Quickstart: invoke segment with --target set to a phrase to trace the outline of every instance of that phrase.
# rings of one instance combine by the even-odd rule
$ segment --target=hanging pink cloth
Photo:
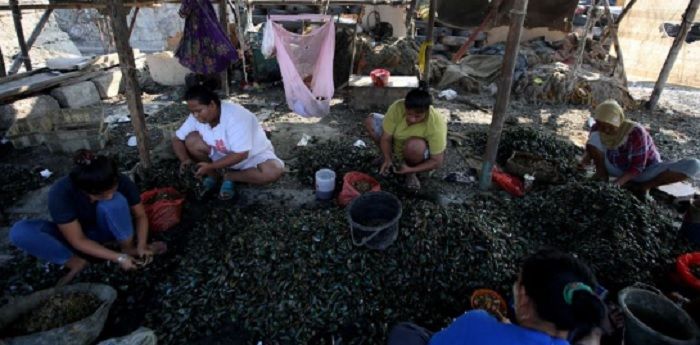
[[[269,15],[275,34],[275,46],[277,58],[283,80],[287,103],[290,109],[299,115],[319,117],[327,115],[330,110],[330,101],[334,93],[333,69],[335,42],[335,27],[331,16],[307,14],[309,15]],[[323,25],[306,34],[302,35],[287,31],[283,26],[275,21],[299,21],[304,20],[317,22],[326,21]]]

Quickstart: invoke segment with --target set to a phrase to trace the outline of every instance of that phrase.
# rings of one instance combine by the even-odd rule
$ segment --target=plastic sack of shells
[[[178,224],[181,220],[182,208],[184,202],[184,198],[178,191],[171,187],[159,188],[147,191],[141,194],[141,202],[143,203],[149,223],[149,229],[156,232],[164,231]]]
[[[338,204],[343,207],[349,204],[354,199],[362,194],[370,191],[374,192],[381,191],[380,183],[370,176],[366,174],[358,172],[349,172],[344,175],[343,180],[343,186],[341,192],[338,197]]]
[[[91,344],[101,332],[112,304],[116,298],[116,291],[108,285],[82,283],[39,291],[27,296],[16,298],[0,309],[0,334],[4,335],[3,344],[14,345],[40,345],[44,344],[57,345],[67,344],[76,345]]]

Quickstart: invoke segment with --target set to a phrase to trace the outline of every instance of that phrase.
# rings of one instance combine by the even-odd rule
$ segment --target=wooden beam
[[[615,24],[619,26],[622,20],[627,14],[630,11],[633,6],[637,1],[638,0],[631,0],[624,8],[620,15],[617,18],[615,22]]]
[[[6,72],[4,60],[4,55],[3,57],[1,46],[0,48],[0,78],[2,78],[6,77],[7,73]]]
[[[571,70],[571,76],[569,84],[568,83],[567,88],[570,92],[575,87],[577,75],[583,61],[583,57],[585,50],[586,43],[588,35],[594,25],[597,21],[597,11],[598,0],[593,0],[590,5],[587,14],[587,19],[582,36],[578,40],[578,49],[575,61],[574,66]]]
[[[133,11],[133,13],[129,27],[129,38],[130,38],[133,32],[133,30],[135,26],[136,20],[140,10],[140,7],[135,7]]]
[[[656,83],[654,89],[646,106],[650,111],[655,109],[669,76],[679,52],[685,41],[688,33],[693,24],[697,12],[700,5],[700,0],[691,0],[683,16],[679,31],[669,51],[666,61],[665,61]]]
[[[26,71],[31,71],[31,61],[29,55],[29,50],[28,50],[24,36],[21,19],[21,12],[19,8],[19,4],[18,0],[10,0],[10,6],[12,9],[14,24],[15,29],[21,53],[21,60],[23,60],[25,67]]]
[[[150,156],[148,146],[148,136],[145,121],[144,111],[141,96],[141,90],[136,75],[135,61],[132,48],[129,43],[127,20],[123,0],[107,0],[108,12],[110,17],[115,43],[119,58],[120,66],[125,84],[126,97],[137,142],[141,168],[145,171],[149,170],[151,166]]]
[[[486,150],[484,154],[483,163],[480,179],[480,188],[483,190],[489,189],[491,185],[492,175],[492,170],[495,164],[504,122],[511,92],[515,67],[519,50],[521,35],[524,22],[527,11],[528,0],[515,0],[513,4],[513,8],[510,12],[510,26],[508,34],[497,94],[490,127]]]
[[[618,27],[614,20],[610,9],[609,0],[602,0],[603,4],[605,8],[605,13],[607,20],[608,26],[612,37],[615,50],[616,54],[616,66],[613,72],[613,76],[615,73],[615,71],[619,71],[620,78],[622,82],[625,87],[627,86],[627,79],[625,70],[622,50],[619,42],[618,33]]]
[[[453,56],[452,61],[456,63],[463,57],[471,45],[476,39],[481,31],[483,31],[486,25],[495,17],[502,2],[502,0],[496,0],[493,5],[490,11],[476,30],[471,33],[468,39]]]
[[[42,31],[45,25],[48,21],[53,11],[52,9],[47,9],[43,14],[39,21],[35,27],[32,33],[27,41],[27,48],[29,52],[35,42]],[[22,62],[21,55],[22,54],[18,54],[13,58],[14,60],[9,70],[9,74],[13,74],[18,71]]]
[[[339,5],[404,5],[409,4],[411,0],[330,0],[330,4]],[[294,4],[298,4],[317,5],[321,4],[325,5],[327,0],[246,0],[246,4],[251,5],[271,5]]]
[[[415,21],[414,16],[416,9],[418,0],[411,0],[409,7],[407,11],[405,20],[405,24],[407,31],[407,36],[412,39],[415,37]]]
[[[433,35],[435,22],[436,0],[430,0],[429,11],[429,15],[427,33],[426,42],[428,45],[425,50],[425,62],[422,80],[429,84],[430,82],[430,72],[432,55],[433,41]]]
[[[243,75],[245,84],[249,83],[248,82],[247,66],[246,55],[245,53],[247,49],[245,37],[244,36],[245,30],[243,26],[244,22],[241,15],[240,10],[241,7],[239,3],[240,0],[236,0],[235,4],[232,3],[231,0],[227,0],[232,9],[236,22],[236,35],[239,42],[240,54],[240,59],[241,57]]]
[[[230,41],[228,26],[228,10],[226,4],[226,0],[219,0],[219,14],[220,24],[224,33],[225,37]],[[223,92],[226,98],[230,95],[229,78],[229,69],[230,65],[227,65],[226,69],[220,73],[221,85],[222,92]]]
[[[102,1],[91,1],[89,2],[64,2],[40,4],[22,4],[19,6],[20,10],[63,9],[102,9],[107,7]],[[411,0],[331,0],[329,4],[340,5],[407,5]],[[290,5],[299,4],[313,5],[326,4],[325,0],[319,3],[320,0],[247,0],[246,4],[264,5],[267,4],[273,5],[288,4]],[[151,7],[158,6],[162,4],[179,4],[181,0],[154,0],[152,1],[131,1],[123,3],[125,7]],[[0,11],[4,11],[11,10],[10,5],[0,5]],[[218,2],[218,0],[212,0],[212,2]]]

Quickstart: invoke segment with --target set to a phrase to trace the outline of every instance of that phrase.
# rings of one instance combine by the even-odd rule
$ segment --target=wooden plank
[[[30,10],[63,9],[102,9],[106,8],[106,4],[102,1],[88,1],[84,2],[63,2],[39,4],[19,4],[19,10]],[[159,1],[155,0],[150,0],[148,1],[132,1],[125,3],[125,6],[130,7],[150,7],[157,6],[161,3],[180,3],[180,1],[172,0]],[[11,10],[11,6],[5,5],[0,5],[0,11],[5,10]]]
[[[682,22],[680,26],[678,35],[675,38],[659,76],[649,100],[646,106],[649,110],[654,110],[656,106],[667,81],[671,71],[677,58],[678,54],[686,39],[688,32],[692,26],[697,12],[700,5],[700,0],[691,0],[683,16]]]
[[[107,4],[116,47],[118,54],[125,87],[127,101],[136,137],[140,161],[141,172],[148,171],[151,167],[151,163],[148,145],[148,136],[145,122],[145,118],[141,94],[141,90],[136,75],[135,61],[133,51],[129,43],[128,29],[126,17],[126,13],[123,0],[108,0]]]
[[[679,24],[683,14],[687,7],[690,0],[669,0],[662,3],[647,1],[638,1],[621,23],[618,33],[622,48],[625,54],[626,72],[629,78],[642,81],[656,82],[675,38],[669,36],[658,30],[664,23]],[[667,83],[700,88],[700,66],[697,62],[697,58],[700,54],[700,45],[696,42],[692,44],[684,44],[679,51],[676,63],[669,74]]]
[[[489,189],[491,185],[492,175],[492,168],[494,167],[506,114],[512,87],[514,71],[520,44],[520,40],[525,17],[527,12],[528,0],[515,0],[513,4],[513,8],[510,12],[510,26],[503,63],[501,70],[501,74],[488,137],[486,150],[484,154],[482,171],[480,177],[480,188],[483,190]]]
[[[602,0],[605,8],[605,15],[607,19],[608,26],[612,37],[615,50],[616,54],[616,67],[614,70],[613,74],[618,71],[622,82],[625,87],[627,86],[627,79],[625,70],[622,50],[619,42],[618,35],[618,27],[613,18],[610,9],[609,0]]]
[[[5,78],[1,79],[0,80],[0,87],[6,83],[19,79],[24,78],[40,73],[49,71],[49,69],[47,68],[42,68],[38,69],[34,69],[31,71],[19,73],[7,76]]]
[[[230,41],[228,26],[228,10],[226,6],[226,0],[220,0],[219,5],[219,17],[221,28],[229,41]],[[227,65],[226,69],[220,73],[221,85],[222,91],[227,98],[230,94],[229,81],[229,65]]]
[[[46,71],[32,75],[28,77],[14,80],[0,84],[0,102],[25,94],[29,94],[33,93],[57,86],[63,82],[76,77],[79,77],[85,73],[81,71],[64,73]]]
[[[429,15],[428,23],[427,36],[426,42],[428,45],[427,49],[425,49],[425,64],[423,73],[422,80],[429,84],[430,82],[430,73],[432,54],[432,45],[435,43],[432,41],[435,22],[436,0],[430,0]]]
[[[140,10],[140,7],[135,7],[133,13],[129,27],[129,36],[130,38],[133,32],[138,14]]]
[[[0,47],[0,78],[4,78],[7,75],[5,67],[4,58],[2,53],[2,49]]]
[[[27,47],[28,51],[30,50],[43,29],[53,11],[52,9],[47,9],[43,14],[39,21],[35,27],[32,33],[27,41]],[[22,62],[21,55],[18,54],[18,56],[15,56],[12,64],[9,71],[9,74],[15,74],[19,69]]]
[[[18,41],[20,47],[21,55],[21,60],[23,60],[25,67],[26,71],[31,71],[31,61],[29,55],[29,50],[28,50],[24,36],[21,19],[21,10],[19,9],[19,5],[18,0],[10,0],[10,6],[12,9],[15,30]]]

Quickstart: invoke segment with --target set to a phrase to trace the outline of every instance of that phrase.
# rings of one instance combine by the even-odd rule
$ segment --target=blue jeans
[[[62,265],[75,255],[80,255],[77,250],[70,245],[61,233],[55,223],[44,220],[24,220],[14,224],[9,233],[10,240],[14,245],[33,256],[49,262]],[[82,230],[86,237],[96,242],[101,243],[116,241],[121,242],[129,239],[133,236],[134,232],[130,208],[126,199],[121,193],[116,192],[111,200],[97,201],[97,226],[93,228],[83,228]]]

